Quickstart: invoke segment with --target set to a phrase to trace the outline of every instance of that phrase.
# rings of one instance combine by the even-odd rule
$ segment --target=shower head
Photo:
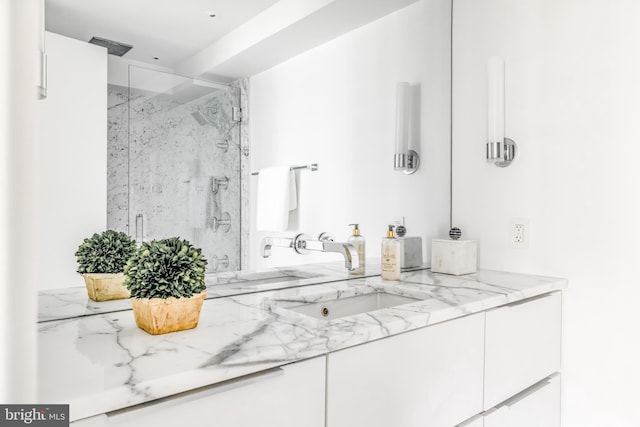
[[[210,123],[210,121],[202,112],[198,111],[192,113],[192,116],[197,120],[199,124],[203,126]]]
[[[94,36],[88,42],[102,47],[107,48],[107,54],[113,55],[121,57],[134,47],[133,46],[119,42]]]
[[[211,117],[211,115],[216,114],[217,110],[214,108],[209,108],[205,111],[209,114],[205,114],[199,110],[197,111],[192,113],[192,116],[197,120],[200,125],[212,124]]]

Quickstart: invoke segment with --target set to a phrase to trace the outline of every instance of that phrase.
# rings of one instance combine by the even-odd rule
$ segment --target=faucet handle
[[[295,251],[299,254],[305,255],[309,253],[309,249],[307,249],[307,241],[311,241],[311,237],[308,235],[303,233],[299,233],[301,234],[296,235],[293,241],[293,247]]]
[[[321,232],[318,236],[318,240],[322,242],[332,242],[334,241],[334,237],[331,233],[327,232]]]

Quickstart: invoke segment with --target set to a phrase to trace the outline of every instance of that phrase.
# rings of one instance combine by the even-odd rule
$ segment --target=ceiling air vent
[[[122,56],[128,52],[133,46],[94,36],[89,42],[96,45],[107,48],[109,54],[117,56]]]

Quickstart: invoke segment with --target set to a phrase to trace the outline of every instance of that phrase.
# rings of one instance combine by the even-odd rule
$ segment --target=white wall
[[[640,343],[638,339],[640,283],[637,277],[640,206],[640,168],[637,164],[640,152],[640,84],[640,53],[637,42],[640,38],[640,2],[633,0],[539,0],[522,3],[510,0],[453,0],[453,223],[480,242],[480,267],[485,268],[563,276],[570,279],[570,289],[565,294],[563,356],[563,427],[637,426],[640,419],[637,385],[640,381]],[[506,63],[506,135],[519,143],[521,157],[509,168],[501,169],[484,162],[486,132],[486,61],[489,55],[504,55]],[[509,243],[509,222],[514,216],[530,219],[530,248],[514,250]]]
[[[341,256],[330,254],[297,255],[291,250],[274,247],[271,258],[264,259],[259,256],[259,243],[264,235],[293,236],[299,232],[315,235],[322,231],[332,232],[338,240],[345,240],[350,234],[348,223],[358,222],[367,241],[367,256],[380,258],[380,239],[395,216],[405,216],[409,234],[423,236],[425,248],[425,259],[430,259],[427,242],[432,238],[446,235],[449,226],[450,120],[450,0],[423,0],[250,78],[250,112],[251,170],[277,165],[320,164],[317,172],[301,171],[298,182],[298,211],[294,214],[288,231],[281,233],[257,232],[255,226],[257,176],[253,176],[250,183],[251,199],[250,268],[339,260]],[[395,111],[395,89],[397,81],[407,81],[416,86],[421,99],[419,119],[421,133],[419,147],[422,160],[421,169],[411,177],[393,170]]]
[[[36,283],[36,271],[39,262],[34,251],[36,244],[34,221],[36,207],[35,194],[35,168],[34,161],[37,142],[36,123],[36,83],[40,68],[36,60],[39,46],[41,23],[38,18],[43,15],[42,3],[33,1],[2,1],[0,5],[0,343],[0,403],[33,403],[37,400],[36,334],[35,321],[37,316]]]
[[[107,126],[107,49],[51,33],[47,33],[48,73],[48,98],[38,103],[40,116],[40,139],[38,149],[38,209],[37,220],[38,288],[43,289],[83,285],[82,277],[76,273],[77,265],[74,253],[84,238],[106,228]]]

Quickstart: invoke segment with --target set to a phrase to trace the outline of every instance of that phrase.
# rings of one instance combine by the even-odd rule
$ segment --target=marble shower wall
[[[232,119],[232,107],[240,106],[240,88],[222,86],[213,88],[202,96],[202,88],[196,88],[197,95],[192,95],[193,88],[180,84],[176,90],[158,92],[110,85],[108,89],[109,97],[108,120],[109,143],[108,148],[108,227],[125,232],[138,239],[150,240],[176,236],[186,239],[202,249],[208,261],[210,272],[216,268],[216,258],[221,261],[228,256],[228,266],[218,265],[218,271],[241,269],[241,169],[240,124]],[[193,115],[200,117],[201,124]],[[216,179],[219,184],[215,193]]]
[[[107,162],[107,228],[128,233],[128,88],[108,84],[108,125],[107,129],[108,141],[107,149],[108,153]]]

